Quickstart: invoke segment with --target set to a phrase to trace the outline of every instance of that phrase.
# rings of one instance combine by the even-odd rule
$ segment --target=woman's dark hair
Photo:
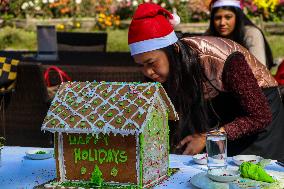
[[[175,128],[175,134],[171,137],[178,141],[173,141],[172,144],[178,142],[182,139],[189,134],[197,133],[201,133],[207,130],[208,126],[207,117],[207,109],[204,101],[203,88],[203,84],[202,86],[204,76],[201,67],[199,58],[196,52],[184,42],[180,40],[173,45],[166,47],[162,49],[167,55],[169,61],[170,67],[169,66],[170,72],[167,81],[163,84],[177,111],[178,111],[180,119],[178,126]]]
[[[249,48],[246,44],[244,40],[245,34],[244,26],[252,26],[256,28],[262,33],[265,45],[266,63],[266,65],[269,69],[274,65],[273,60],[272,52],[268,43],[262,31],[254,24],[250,21],[250,20],[243,12],[240,8],[231,6],[225,6],[221,7],[216,7],[212,9],[211,13],[209,29],[209,35],[216,36],[220,37],[220,35],[216,30],[214,26],[214,16],[215,14],[220,8],[226,10],[233,11],[236,16],[236,25],[234,30],[231,36],[232,36],[232,40],[240,44],[246,48],[248,49]]]

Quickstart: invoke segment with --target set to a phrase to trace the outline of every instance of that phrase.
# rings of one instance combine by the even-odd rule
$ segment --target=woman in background
[[[226,38],[230,39],[240,44],[249,50],[249,52],[255,56],[259,61],[269,69],[274,65],[272,53],[268,43],[263,33],[256,25],[251,22],[241,9],[240,1],[234,0],[213,0],[211,4],[211,15],[209,29],[205,34],[208,35]]]

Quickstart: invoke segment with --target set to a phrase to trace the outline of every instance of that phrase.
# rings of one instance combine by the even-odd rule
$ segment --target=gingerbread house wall
[[[143,166],[142,170],[143,186],[150,186],[158,182],[166,177],[168,172],[169,146],[169,138],[168,131],[169,133],[168,124],[168,116],[166,115],[166,111],[162,107],[162,102],[157,100],[157,103],[151,113],[151,117],[148,122],[143,133],[141,140],[144,140],[141,143],[142,148],[141,158]]]
[[[137,137],[134,135],[123,136],[119,134],[115,135],[111,134],[107,135],[100,134],[98,140],[96,135],[78,134],[59,134],[61,133],[55,135],[56,145],[55,150],[57,170],[57,175],[60,181],[90,180],[93,169],[97,164],[103,175],[104,182],[113,182],[137,184],[138,178],[137,174],[138,172],[136,167],[137,157],[136,146]]]

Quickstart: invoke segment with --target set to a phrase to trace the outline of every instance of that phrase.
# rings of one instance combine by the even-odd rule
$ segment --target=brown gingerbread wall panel
[[[64,161],[66,172],[66,180],[90,180],[93,171],[95,166],[97,165],[102,173],[104,181],[107,182],[113,181],[123,183],[137,183],[136,156],[136,136],[134,135],[123,136],[118,133],[115,137],[113,134],[105,135],[101,134],[97,136],[89,134],[63,134],[63,141]]]

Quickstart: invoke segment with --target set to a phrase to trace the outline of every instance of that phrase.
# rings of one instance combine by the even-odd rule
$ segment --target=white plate
[[[201,165],[207,164],[207,154],[203,153],[205,154],[197,154],[192,157],[194,162],[198,164],[203,164]]]
[[[233,161],[236,165],[240,165],[244,162],[250,162],[255,164],[261,161],[263,158],[259,156],[253,155],[236,155],[238,156],[233,156]]]
[[[47,159],[53,157],[53,150],[36,149],[35,149],[33,150],[26,151],[26,156],[30,159],[39,160],[43,159]],[[38,151],[45,152],[44,154],[39,154],[36,152],[40,152]]]
[[[210,169],[212,170],[208,170],[207,175],[209,178],[215,181],[220,182],[231,182],[238,179],[240,176],[240,174],[238,170],[224,169]]]

